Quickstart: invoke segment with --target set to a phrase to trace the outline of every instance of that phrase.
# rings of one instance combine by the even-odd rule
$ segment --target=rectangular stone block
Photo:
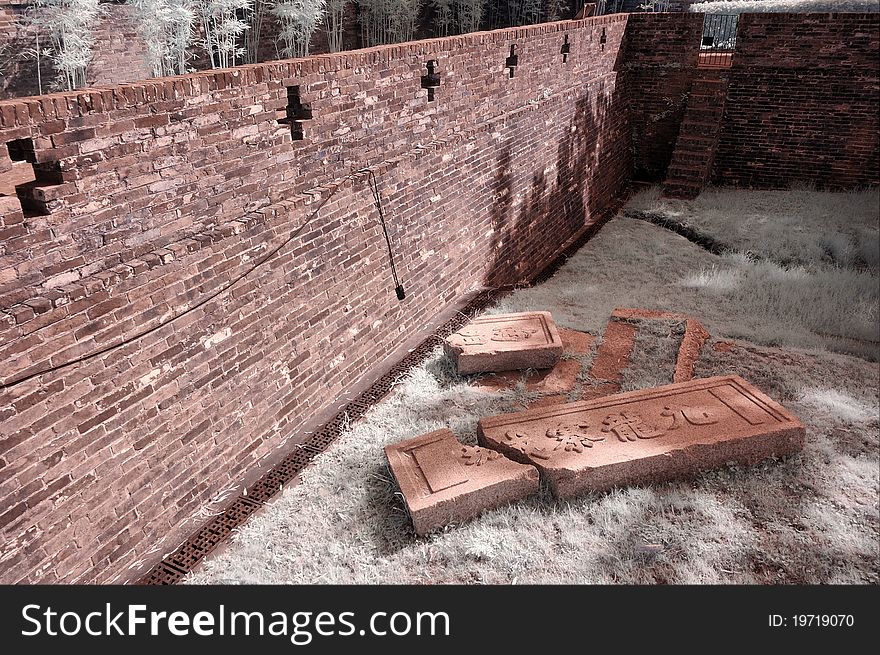
[[[563,344],[550,312],[526,312],[522,313],[484,316],[476,318],[457,332],[447,337],[444,343],[446,353],[453,359],[460,374],[467,374],[483,372],[496,372],[521,369],[540,369],[553,367],[562,355]]]
[[[584,492],[601,491],[617,486],[657,482],[685,476],[732,462],[751,464],[769,457],[791,454],[803,449],[805,426],[783,407],[738,376],[719,376],[608,396],[598,399],[540,408],[481,419],[477,433],[481,445],[498,450],[514,460],[535,465],[547,479],[555,496],[565,499]]]
[[[535,467],[514,462],[495,451],[461,444],[449,429],[443,429],[385,447],[385,452],[392,472],[402,492],[417,534],[422,535],[452,523],[464,523],[485,511],[534,495],[539,489],[539,475]]]

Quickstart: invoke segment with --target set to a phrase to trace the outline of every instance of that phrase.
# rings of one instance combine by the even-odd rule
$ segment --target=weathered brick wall
[[[703,21],[703,14],[681,13],[639,13],[630,15],[627,36],[625,68],[631,92],[630,105],[632,121],[632,149],[634,160],[634,178],[638,180],[662,182],[671,158],[687,103],[688,93],[695,75]]]
[[[0,100],[10,95],[6,90],[10,85],[12,80],[18,73],[20,65],[18,60],[23,58],[21,54],[21,46],[17,41],[20,32],[19,17],[21,6],[17,3],[13,3],[8,0],[0,0]]]
[[[628,125],[620,56],[627,16],[613,16],[436,40],[126,85],[110,89],[0,103],[0,157],[34,159],[38,183],[23,190],[25,212],[9,197],[0,204],[0,307],[0,410],[0,581],[105,581],[130,579],[177,544],[228,493],[255,479],[277,452],[290,447],[304,425],[435,315],[471,288],[517,281],[539,269],[569,239],[598,217],[629,178]],[[401,304],[395,296],[377,218],[365,177],[349,172],[374,166],[408,298]],[[276,122],[294,85],[314,116],[303,124],[304,140],[292,141],[290,127]],[[433,103],[419,84],[429,58],[442,78]],[[518,65],[511,79],[504,68],[512,43],[518,46]],[[560,49],[567,34],[572,51],[564,65]]]
[[[151,73],[145,59],[146,46],[136,31],[132,18],[133,10],[129,5],[105,3],[101,5],[103,13],[94,30],[95,42],[93,58],[87,69],[87,78],[90,85],[109,85],[125,81],[133,81],[149,77]],[[39,92],[37,73],[37,60],[31,52],[36,46],[33,28],[28,28],[24,16],[26,5],[18,0],[1,0],[0,5],[0,82],[0,99],[33,95]],[[44,57],[40,64],[44,92],[50,89],[55,77],[51,61]],[[40,47],[45,48],[48,44],[45,37]]]
[[[742,14],[739,20],[737,49],[734,57],[721,138],[715,160],[714,181],[720,184],[760,187],[786,187],[795,181],[812,183],[822,188],[847,188],[880,183],[878,168],[878,68],[880,64],[880,15],[874,14]]]
[[[138,33],[134,20],[134,11],[131,6],[119,4],[106,4],[103,9],[106,13],[96,28],[96,42],[93,58],[88,68],[88,85],[97,86],[110,85],[126,81],[133,81],[147,78],[152,74],[146,59],[146,45]]]

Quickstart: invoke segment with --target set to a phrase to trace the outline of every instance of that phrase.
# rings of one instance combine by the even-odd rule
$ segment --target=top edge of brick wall
[[[837,19],[857,17],[856,18],[880,17],[880,12],[744,12],[739,14],[740,20],[753,20],[757,21],[768,20],[774,20],[780,17],[796,18],[801,19],[807,18],[824,19],[832,18]]]
[[[852,74],[875,79],[880,59],[880,13],[850,13],[844,14],[814,13],[810,14],[744,14],[740,20],[733,69],[738,70],[757,68],[773,68],[806,71],[848,71]]]
[[[222,69],[214,69],[176,76],[153,78],[109,86],[87,87],[71,91],[24,97],[0,101],[0,128],[7,129],[113,109],[128,108],[163,100],[179,99],[208,92],[276,79],[291,78],[367,65],[372,66],[403,57],[412,56],[428,57],[433,54],[456,50],[467,44],[507,44],[539,35],[570,31],[626,22],[631,14],[612,14],[578,20],[557,21],[535,25],[477,32],[447,37],[406,42],[301,58],[277,60]]]

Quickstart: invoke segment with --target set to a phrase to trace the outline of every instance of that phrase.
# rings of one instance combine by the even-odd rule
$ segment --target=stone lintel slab
[[[479,443],[495,449],[517,461],[534,464],[547,479],[554,495],[563,499],[587,492],[602,491],[617,486],[658,482],[681,477],[734,462],[752,464],[767,458],[795,453],[802,449],[805,437],[805,427],[793,414],[738,376],[719,376],[607,396],[597,399],[559,405],[481,419],[478,428]]]
[[[481,316],[473,320],[457,332],[446,338],[444,344],[447,354],[455,363],[459,374],[466,374],[527,369],[541,369],[553,367],[563,354],[563,343],[550,312],[525,312],[521,313]]]
[[[450,430],[442,429],[412,439],[386,446],[385,451],[391,470],[402,492],[417,535],[423,535],[449,524],[459,524],[476,517],[483,512],[536,494],[539,487],[539,474],[534,466],[514,462],[497,451],[461,444]]]

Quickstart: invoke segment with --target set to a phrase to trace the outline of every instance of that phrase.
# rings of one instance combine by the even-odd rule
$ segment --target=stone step
[[[683,121],[680,129],[680,133],[690,134],[694,135],[710,137],[715,137],[720,133],[721,121],[711,121],[689,120],[686,117]]]
[[[694,82],[690,89],[689,96],[691,97],[700,95],[710,97],[721,97],[723,98],[726,93],[726,85],[719,83],[704,83]]]
[[[727,80],[712,76],[705,76],[696,77],[692,82],[691,88],[695,90],[716,91],[714,90],[723,89],[727,84]]]
[[[726,86],[698,86],[692,86],[689,92],[689,98],[703,98],[715,100],[722,99],[726,96]]]
[[[482,446],[497,450],[513,460],[537,467],[557,498],[566,499],[585,493],[604,491],[617,486],[655,483],[693,475],[701,471],[732,463],[753,464],[768,458],[792,454],[802,450],[806,428],[793,414],[738,376],[719,376],[608,396],[594,400],[562,404],[480,419],[477,438]]]
[[[670,166],[682,165],[686,167],[698,168],[702,171],[711,160],[711,150],[705,149],[694,149],[681,147],[675,150]]]
[[[666,172],[669,177],[674,179],[702,181],[706,174],[706,170],[708,162],[707,160],[696,161],[684,159],[681,161],[673,161]]]
[[[702,185],[684,180],[672,179],[668,179],[663,186],[663,196],[668,198],[688,200],[693,200],[699,195],[702,189]]]
[[[705,171],[697,171],[689,169],[680,169],[671,167],[668,173],[671,179],[677,180],[700,189],[705,183],[708,176]]]
[[[707,107],[693,107],[689,106],[683,120],[683,124],[696,122],[699,123],[709,123],[719,121],[723,118],[723,106]]]
[[[714,99],[690,98],[688,101],[687,110],[687,115],[697,111],[704,112],[719,112],[723,113],[724,103],[723,99]]]
[[[677,173],[675,179],[680,181],[679,186],[686,187],[690,187],[698,191],[702,189],[704,182],[703,178],[695,174],[690,177]]]
[[[676,153],[680,148],[692,152],[700,152],[710,156],[716,140],[714,136],[680,133],[676,145]]]

